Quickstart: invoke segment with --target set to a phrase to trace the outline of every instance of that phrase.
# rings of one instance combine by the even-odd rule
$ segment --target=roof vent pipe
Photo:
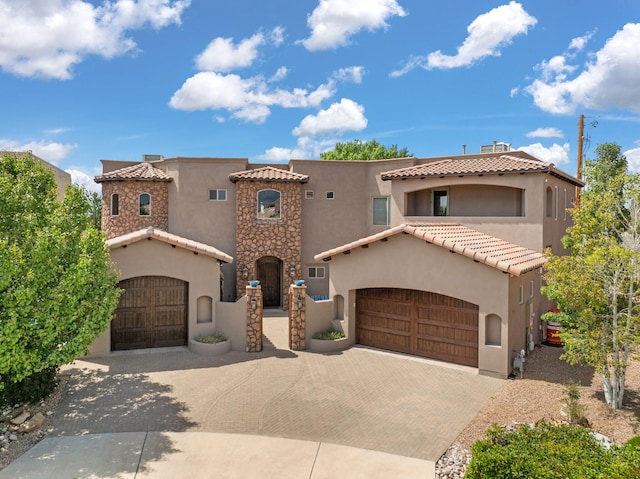
[[[465,155],[466,153],[466,144],[463,144],[462,147],[462,154]]]

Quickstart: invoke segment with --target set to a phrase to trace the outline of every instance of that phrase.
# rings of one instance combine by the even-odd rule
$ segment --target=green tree
[[[358,139],[356,139],[350,142],[344,143],[337,142],[333,150],[321,153],[320,158],[324,160],[368,161],[371,160],[400,158],[413,157],[413,154],[409,152],[407,148],[398,149],[397,144],[387,147],[379,143],[374,139],[368,142],[364,142]]]
[[[586,166],[587,187],[582,195],[579,208],[574,208],[571,212],[574,222],[563,239],[564,246],[570,251],[570,255],[556,256],[549,252],[550,259],[545,268],[543,293],[558,304],[561,314],[548,313],[542,319],[557,320],[563,325],[562,338],[566,348],[562,358],[573,364],[580,362],[594,366],[601,375],[607,404],[616,410],[623,405],[627,365],[640,346],[640,182],[637,176],[626,173],[626,158],[620,155],[617,145],[606,144],[596,150],[601,156]]]
[[[56,201],[56,187],[52,173],[29,157],[21,158],[5,155],[0,161],[0,398],[7,400],[8,391],[40,375],[52,378],[51,372],[87,352],[87,347],[108,327],[120,293],[116,286],[118,276],[110,271],[110,263],[104,237],[91,222],[86,194],[76,186],[68,186],[63,202]]]

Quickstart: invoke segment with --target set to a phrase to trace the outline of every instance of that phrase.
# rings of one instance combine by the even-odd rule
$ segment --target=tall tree
[[[118,277],[110,271],[110,262],[103,235],[92,223],[89,213],[90,205],[84,192],[73,185],[68,187],[63,202],[56,201],[56,188],[52,173],[29,157],[6,156],[0,159],[0,398],[5,390],[32,377],[71,362],[77,357],[86,353],[88,346],[108,327],[120,293],[116,286]]]
[[[409,152],[407,148],[398,149],[396,144],[387,147],[379,143],[374,139],[368,142],[364,142],[358,139],[356,139],[350,142],[344,143],[337,142],[333,150],[321,153],[320,158],[324,160],[368,161],[371,160],[401,158],[411,157],[414,155]]]
[[[637,352],[640,345],[640,179],[626,172],[626,158],[619,154],[619,146],[606,143],[597,149],[598,157],[587,164],[586,173],[587,187],[583,193],[579,207],[571,211],[574,222],[562,242],[571,254],[566,256],[551,256],[544,275],[547,285],[543,287],[543,293],[558,304],[561,314],[549,314],[544,318],[559,321],[563,326],[562,338],[565,344],[565,352],[562,357],[570,363],[582,362],[593,366],[601,373],[606,402],[615,410],[622,407],[624,397],[626,370],[629,362]]]

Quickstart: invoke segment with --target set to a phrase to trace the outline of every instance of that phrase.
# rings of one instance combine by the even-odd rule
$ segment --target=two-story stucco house
[[[357,343],[467,365],[487,374],[505,377],[510,372],[514,352],[542,341],[545,330],[539,316],[552,306],[540,294],[544,247],[562,253],[560,240],[571,220],[567,212],[583,182],[519,150],[434,158],[406,158],[365,162],[292,160],[286,165],[262,165],[235,158],[165,158],[154,156],[142,162],[103,161],[103,173],[95,179],[103,188],[103,227],[108,234],[111,252],[126,290],[109,333],[100,341],[103,350],[182,345],[205,327],[232,327],[224,321],[224,305],[243,297],[247,278],[261,280],[264,307],[287,309],[287,291],[292,279],[304,278],[311,305],[306,316],[319,316],[310,322],[318,325],[338,321],[352,344]],[[156,319],[146,322],[135,318],[141,310]]]

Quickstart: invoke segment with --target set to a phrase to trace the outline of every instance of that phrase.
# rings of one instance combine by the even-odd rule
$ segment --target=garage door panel
[[[357,291],[356,298],[357,323],[356,330],[356,341],[361,344],[477,367],[478,343],[478,306],[459,299],[431,292],[385,288],[374,288]]]
[[[122,281],[119,285],[124,291],[121,297],[111,325],[111,350],[117,350],[149,348],[171,346],[182,346],[187,344],[187,313],[188,283],[174,278],[149,276],[134,278]]]

